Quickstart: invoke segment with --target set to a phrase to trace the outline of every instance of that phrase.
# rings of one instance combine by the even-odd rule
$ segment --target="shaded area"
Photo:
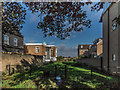
[[[75,62],[67,62],[59,63],[61,62],[57,62],[53,63],[49,63],[39,67],[36,67],[32,68],[31,73],[30,75],[30,70],[26,71],[22,71],[21,73],[16,73],[10,76],[7,75],[9,74],[5,74],[3,77],[3,88],[35,88],[44,89],[57,88],[61,89],[64,88],[68,89],[69,88],[73,89],[78,88],[102,88],[100,89],[109,88],[119,88],[119,86],[118,86],[120,81],[119,78],[112,76],[107,76],[109,75],[99,73],[94,70],[91,77],[91,73],[90,67],[84,66],[86,65],[81,66],[81,64],[77,65],[79,64]],[[56,73],[56,76],[60,76],[62,80],[62,83],[59,85],[57,85],[57,80],[56,82],[55,75]],[[48,77],[44,77],[44,71],[48,71],[50,72],[50,76]],[[65,78],[65,65],[67,65],[67,78]],[[55,66],[57,66],[56,72],[55,70]],[[85,67],[87,68],[84,68]]]

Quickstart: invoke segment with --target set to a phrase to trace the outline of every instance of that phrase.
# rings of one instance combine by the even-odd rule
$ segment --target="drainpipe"
[[[108,10],[108,73],[109,71],[109,39],[110,41],[109,36],[109,7]]]

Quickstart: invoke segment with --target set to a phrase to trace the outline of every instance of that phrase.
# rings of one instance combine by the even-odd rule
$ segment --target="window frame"
[[[18,39],[16,38],[14,38],[14,46],[18,46]]]
[[[9,44],[9,36],[8,35],[4,35],[4,44],[10,45]],[[5,39],[6,37],[6,41]]]
[[[114,54],[112,54],[112,61],[116,61],[116,55]]]
[[[35,53],[40,53],[40,52],[40,48],[41,47],[37,46],[35,48]],[[39,49],[36,49],[38,48],[39,48]],[[39,50],[38,52],[37,50]]]
[[[115,31],[117,28],[117,22],[115,21],[113,21],[112,26],[112,31]],[[115,28],[115,29],[114,30],[114,28]]]

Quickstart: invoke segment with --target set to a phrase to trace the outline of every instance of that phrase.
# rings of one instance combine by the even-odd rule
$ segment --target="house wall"
[[[82,55],[84,55],[85,52],[89,50],[87,49],[79,49],[79,56]],[[81,50],[82,50],[82,51],[81,52]]]
[[[40,56],[45,55],[46,48],[44,47],[46,46],[40,45],[26,45],[24,46],[25,48],[25,52],[26,54],[37,55],[42,55]],[[40,52],[38,53],[36,53],[36,46],[39,46],[40,50]]]
[[[118,25],[118,51],[119,49],[118,54],[118,66],[120,67],[120,25]],[[118,4],[118,15],[120,15],[120,1]],[[120,72],[120,69],[119,67],[118,72]]]
[[[118,3],[115,3],[111,5],[109,9],[105,12],[102,18],[103,26],[103,60],[104,64],[103,62],[104,68],[106,70],[108,70],[108,63],[109,65],[109,71],[113,73],[118,71],[117,66],[118,68],[118,63],[119,59],[118,56],[119,52],[118,54],[119,49],[118,45],[119,39],[118,41],[119,36],[118,38],[118,31],[119,33],[118,28],[120,27],[115,28],[117,29],[113,31],[112,28],[113,21],[117,16],[118,18]],[[112,55],[115,54],[116,56],[116,61],[113,61],[112,59]],[[108,36],[109,34],[109,38],[108,40]],[[109,59],[109,63],[108,60],[108,58]],[[109,19],[109,23],[108,22]],[[108,27],[109,24],[109,28]],[[108,57],[109,55],[109,58]]]
[[[108,66],[108,12],[107,10],[105,14],[104,14],[102,18],[103,26],[103,63],[104,61],[103,66],[104,68],[107,72]]]
[[[31,65],[35,65],[39,66],[43,64],[43,57],[39,56],[31,55],[25,55],[15,54],[11,54],[3,53],[2,56],[2,72],[6,72],[7,70],[6,66],[10,64],[11,65],[16,65],[14,66],[10,66],[16,69],[16,66],[19,65],[23,66],[23,65],[27,64],[27,62]]]
[[[103,52],[103,41],[100,41],[97,45],[97,56],[101,55]]]
[[[5,45],[3,40],[3,50],[5,50],[6,52],[6,50],[10,52],[16,53],[17,52],[23,53],[24,49],[23,44],[23,36],[18,36],[13,34],[7,33],[3,34],[4,35],[8,35],[9,39],[9,45]],[[17,42],[18,46],[14,46],[14,39],[15,37],[18,41]]]
[[[109,63],[110,67],[110,72],[116,72],[119,70],[116,68],[118,65],[118,28],[117,26],[116,30],[113,31],[112,28],[113,21],[117,16],[118,18],[118,3],[114,3],[116,4],[113,4],[109,10],[109,61],[110,65]],[[116,61],[113,61],[112,59],[112,55],[115,54],[116,56]]]

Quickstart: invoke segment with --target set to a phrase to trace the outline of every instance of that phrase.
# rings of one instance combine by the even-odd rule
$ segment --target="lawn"
[[[18,72],[9,76],[8,73],[4,74],[2,78],[3,80],[2,88],[37,88],[42,89],[59,88],[91,88],[95,89],[98,88],[102,89],[111,88],[117,88],[118,86],[119,78],[118,78],[114,76],[109,76],[108,74],[100,73],[96,70],[93,71],[92,76],[91,75],[91,68],[87,66],[74,62],[54,62],[56,63],[52,63],[46,64],[42,66],[32,68],[31,76],[29,70],[27,71]],[[60,76],[62,79],[62,83],[59,85],[58,85],[56,80],[55,79],[55,75],[58,76]],[[43,71],[50,71],[50,76],[48,77],[44,77],[43,75]],[[65,79],[65,65],[67,65],[67,71],[66,75],[67,77]],[[55,69],[55,65],[56,67],[56,72]]]

